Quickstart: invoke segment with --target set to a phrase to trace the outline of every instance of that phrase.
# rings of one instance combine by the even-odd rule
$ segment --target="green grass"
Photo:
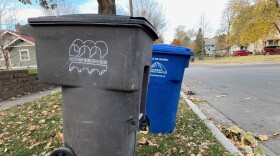
[[[224,148],[216,139],[210,131],[206,126],[197,116],[191,109],[187,107],[186,103],[180,98],[179,106],[177,114],[176,128],[173,133],[169,134],[138,134],[137,137],[138,140],[144,137],[144,138],[151,141],[159,145],[156,147],[151,146],[147,145],[138,145],[137,152],[137,156],[152,156],[156,153],[160,152],[163,156],[164,155],[185,156],[193,154],[197,155],[198,154],[213,156],[231,155]]]
[[[28,74],[31,75],[39,73],[38,72],[37,68],[33,67],[32,68],[28,68]]]
[[[24,105],[16,106],[0,112],[0,156],[27,156],[44,155],[54,149],[63,145],[63,141],[60,135],[62,132],[61,105],[61,94],[57,93],[28,103]],[[171,134],[145,134],[137,133],[137,140],[144,137],[155,144],[153,147],[148,144],[137,144],[137,156],[152,156],[158,152],[164,155],[180,155],[185,156],[193,154],[197,155],[198,154],[213,156],[224,155],[230,155],[215,138],[210,131],[191,109],[187,107],[184,101],[181,98],[180,102],[177,117],[176,130]]]

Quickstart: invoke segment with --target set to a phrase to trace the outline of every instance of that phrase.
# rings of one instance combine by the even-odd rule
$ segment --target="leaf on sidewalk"
[[[266,141],[270,138],[266,135],[259,135],[259,139],[262,141]]]
[[[273,131],[272,134],[274,136],[276,136],[280,134],[279,132],[275,131]]]
[[[246,145],[257,144],[257,142],[253,135],[251,134],[253,133],[247,132],[247,134],[246,132],[242,138],[243,145],[244,144]]]

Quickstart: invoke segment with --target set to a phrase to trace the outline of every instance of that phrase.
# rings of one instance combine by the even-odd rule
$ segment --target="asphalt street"
[[[210,106],[216,109],[225,116],[244,130],[259,134],[271,136],[268,141],[262,143],[277,155],[280,155],[280,136],[273,137],[271,132],[275,131],[280,132],[280,64],[247,64],[225,65],[204,65],[190,64],[190,67],[185,71],[184,84],[188,85],[191,90],[196,92],[200,96],[204,98],[208,102]]]

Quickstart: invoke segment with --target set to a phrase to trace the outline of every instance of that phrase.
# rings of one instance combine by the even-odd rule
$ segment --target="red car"
[[[233,56],[247,56],[252,54],[254,53],[246,50],[237,50],[239,51],[234,51]]]
[[[280,46],[267,46],[262,49],[262,53],[265,55],[276,54],[280,54]]]

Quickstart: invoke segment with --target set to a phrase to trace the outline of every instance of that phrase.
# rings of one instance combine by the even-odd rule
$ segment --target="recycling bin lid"
[[[193,56],[194,54],[190,49],[185,47],[179,46],[170,45],[166,44],[154,44],[153,47],[153,53],[165,53],[170,54],[185,55],[189,55]]]
[[[73,15],[52,16],[46,16],[34,18],[29,18],[28,21],[29,25],[33,26],[40,25],[92,25],[113,26],[125,26],[140,27],[146,31],[154,40],[158,39],[158,36],[154,28],[149,21],[142,17],[135,17],[116,15],[93,14],[71,14]]]

